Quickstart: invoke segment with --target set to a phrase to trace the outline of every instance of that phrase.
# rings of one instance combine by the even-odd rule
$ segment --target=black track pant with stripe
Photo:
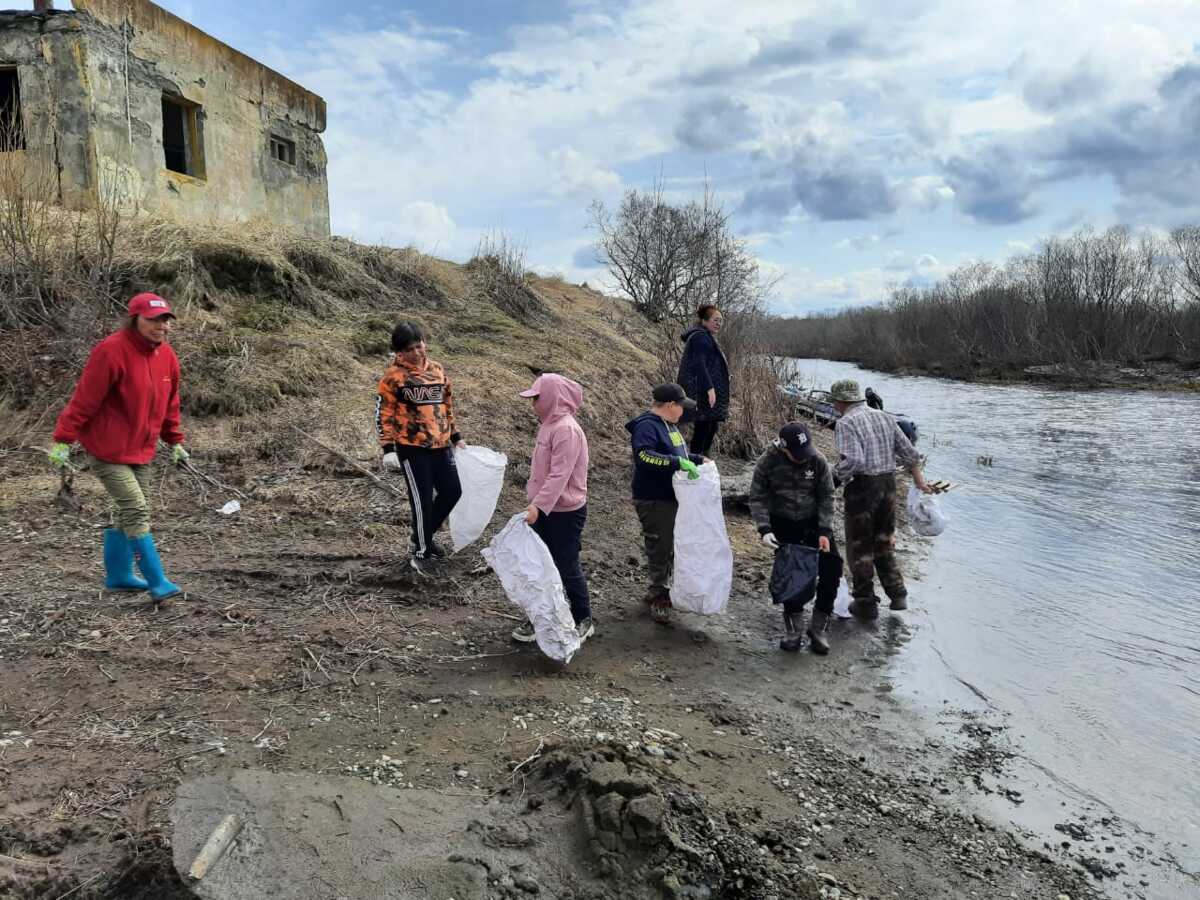
[[[427,449],[398,445],[397,452],[402,464],[402,470],[408,489],[412,518],[412,545],[414,555],[428,559],[432,539],[461,497],[462,491],[452,448]]]

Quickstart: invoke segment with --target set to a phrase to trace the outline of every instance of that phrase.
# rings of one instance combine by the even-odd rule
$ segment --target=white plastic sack
[[[679,505],[674,532],[674,577],[670,595],[673,608],[703,615],[716,615],[725,612],[732,585],[733,558],[723,514],[720,475],[714,462],[708,462],[700,466],[700,478],[692,480],[682,471],[673,475],[673,486]]]
[[[932,495],[925,494],[914,485],[909,488],[906,505],[909,520],[913,528],[918,534],[926,536],[935,536],[941,534],[945,529],[947,521],[936,498]]]
[[[524,511],[512,517],[481,554],[496,573],[509,600],[520,607],[533,625],[538,646],[549,657],[565,664],[569,662],[581,644],[559,574],[549,551],[545,544],[526,522]]]
[[[493,517],[503,485],[507,456],[482,446],[469,445],[454,451],[456,465],[462,488],[462,497],[450,513],[449,524],[453,549],[456,553],[480,537]]]
[[[849,606],[851,598],[847,582],[844,578],[839,584],[838,591],[836,595],[833,610],[834,616],[840,619],[849,619],[852,615],[849,610]]]

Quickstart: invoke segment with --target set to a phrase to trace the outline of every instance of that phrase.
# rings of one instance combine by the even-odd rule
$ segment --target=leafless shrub
[[[9,148],[0,153],[0,324],[9,329],[51,321],[58,291],[60,270],[56,244],[58,189],[57,175],[50,148],[42,142],[19,143],[17,134],[0,134],[0,146]]]
[[[519,321],[528,322],[549,316],[549,309],[545,302],[529,285],[525,247],[501,230],[483,235],[479,242],[474,255],[466,267],[479,296],[489,300],[506,313]]]

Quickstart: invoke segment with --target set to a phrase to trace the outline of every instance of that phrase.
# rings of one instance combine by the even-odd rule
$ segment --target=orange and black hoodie
[[[428,359],[422,369],[404,364],[398,355],[379,382],[376,412],[376,422],[380,443],[386,452],[403,452],[403,448],[442,449],[457,443],[461,438],[455,426],[451,385],[441,365]]]

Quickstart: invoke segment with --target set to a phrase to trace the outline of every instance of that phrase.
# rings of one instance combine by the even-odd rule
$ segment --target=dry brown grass
[[[462,266],[425,256],[414,250],[361,245],[341,238],[317,240],[255,225],[232,228],[184,225],[140,217],[124,220],[111,248],[109,290],[82,290],[65,269],[60,284],[76,284],[76,292],[59,297],[49,313],[3,329],[0,345],[0,447],[43,444],[95,341],[121,324],[124,301],[146,289],[167,296],[180,314],[172,339],[184,370],[183,405],[191,431],[199,424],[223,447],[260,457],[301,452],[307,465],[337,468],[317,450],[298,447],[286,427],[294,421],[320,430],[353,455],[366,460],[375,455],[371,419],[375,383],[390,358],[389,332],[397,319],[415,319],[428,330],[433,354],[450,369],[464,422],[506,444],[506,438],[533,434],[528,406],[514,395],[540,372],[558,371],[583,383],[588,397],[580,420],[596,435],[598,456],[616,458],[625,452],[624,421],[646,406],[650,385],[675,373],[659,371],[665,358],[652,326],[627,303],[560,279],[529,276],[511,253],[496,262],[503,276],[487,288],[480,273],[491,265],[485,257]],[[755,397],[739,392],[727,448],[749,454],[762,445],[760,416],[772,417]],[[528,303],[503,296],[518,285]],[[95,261],[79,256],[74,264],[90,271]],[[79,221],[79,215],[56,210],[63,221]],[[740,421],[752,426],[739,437]],[[69,253],[56,264],[71,265]]]

